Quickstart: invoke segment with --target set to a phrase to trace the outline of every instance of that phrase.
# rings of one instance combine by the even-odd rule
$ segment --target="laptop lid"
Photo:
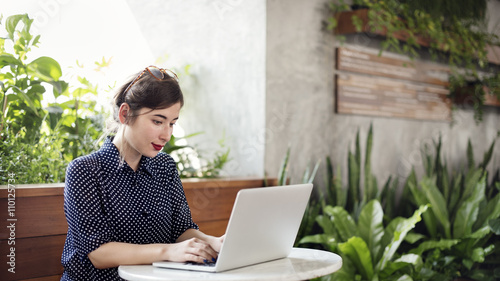
[[[288,256],[292,248],[306,207],[313,187],[313,184],[292,185],[246,189],[240,190],[237,195],[226,231],[226,235],[216,263],[214,267],[208,267],[204,265],[196,265],[183,263],[163,262],[154,262],[153,266],[182,269],[218,272],[277,259]]]

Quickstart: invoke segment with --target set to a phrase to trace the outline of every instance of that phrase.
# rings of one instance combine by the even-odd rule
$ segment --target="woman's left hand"
[[[223,235],[219,237],[210,236],[210,238],[207,242],[209,243],[213,250],[217,251],[215,252],[220,252],[221,247],[225,237],[225,235]]]

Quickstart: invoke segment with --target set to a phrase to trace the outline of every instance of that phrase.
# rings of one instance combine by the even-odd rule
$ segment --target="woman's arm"
[[[215,260],[222,241],[223,237],[218,238],[207,235],[195,229],[189,229],[177,239],[177,243],[171,244],[146,244],[142,245],[117,242],[110,242],[102,245],[92,252],[88,254],[89,259],[96,268],[102,269],[131,264],[150,264],[156,261],[166,260],[179,262],[190,261],[200,263]]]
[[[120,265],[135,264],[146,264],[161,260],[166,251],[166,245],[162,244],[149,244],[143,245],[126,243],[116,242],[109,242],[101,246],[87,255],[95,268],[102,269],[116,267]]]

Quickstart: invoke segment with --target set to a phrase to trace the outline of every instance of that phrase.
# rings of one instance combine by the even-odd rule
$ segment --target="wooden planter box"
[[[338,24],[334,31],[335,34],[343,35],[364,32],[370,33],[382,36],[387,36],[387,30],[372,31],[368,24],[368,9],[357,9],[359,10],[348,11],[342,12],[335,14]],[[500,65],[500,46],[487,46],[488,55],[487,55],[489,62],[495,64]],[[418,44],[424,47],[429,47],[430,45],[429,40],[422,36],[417,36],[416,41]],[[403,41],[407,40],[409,36],[406,32],[397,32],[392,35],[399,40]],[[353,23],[352,18],[353,16],[357,16],[361,20],[362,24],[362,28],[359,32]]]
[[[2,222],[0,234],[0,260],[1,280],[35,280],[40,281],[59,280],[63,270],[60,261],[67,230],[67,225],[63,208],[63,197],[64,183],[59,184],[15,185],[15,200],[9,197],[7,186],[0,186],[0,221]],[[240,189],[261,187],[265,185],[263,178],[226,178],[222,179],[186,179],[182,180],[186,196],[192,212],[193,219],[205,233],[217,236],[224,234],[236,195]],[[14,247],[15,261],[15,274],[7,272],[11,247]],[[8,217],[9,205],[14,213],[15,217]],[[268,186],[278,183],[274,178],[267,182]],[[12,223],[16,227],[11,231],[6,227]]]
[[[458,89],[457,90],[456,96],[454,98],[454,102],[460,104],[466,105],[468,104],[472,105],[477,98],[475,97],[474,96],[474,86],[469,86]],[[484,105],[499,107],[500,107],[500,102],[496,96],[492,94],[490,94],[489,88],[485,86],[483,86],[483,90],[484,90],[486,94],[485,96]]]

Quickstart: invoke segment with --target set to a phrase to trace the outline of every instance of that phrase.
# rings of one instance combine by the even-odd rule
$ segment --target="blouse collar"
[[[127,169],[133,172],[133,170],[125,161],[121,161],[120,153],[117,148],[113,143],[113,136],[108,136],[102,146],[100,150],[101,156],[105,158],[105,163],[108,165],[104,165],[103,169],[110,173],[113,172],[115,173],[122,170]],[[137,172],[141,171],[145,172],[152,176],[152,166],[151,168],[153,158],[142,156],[139,165]]]

